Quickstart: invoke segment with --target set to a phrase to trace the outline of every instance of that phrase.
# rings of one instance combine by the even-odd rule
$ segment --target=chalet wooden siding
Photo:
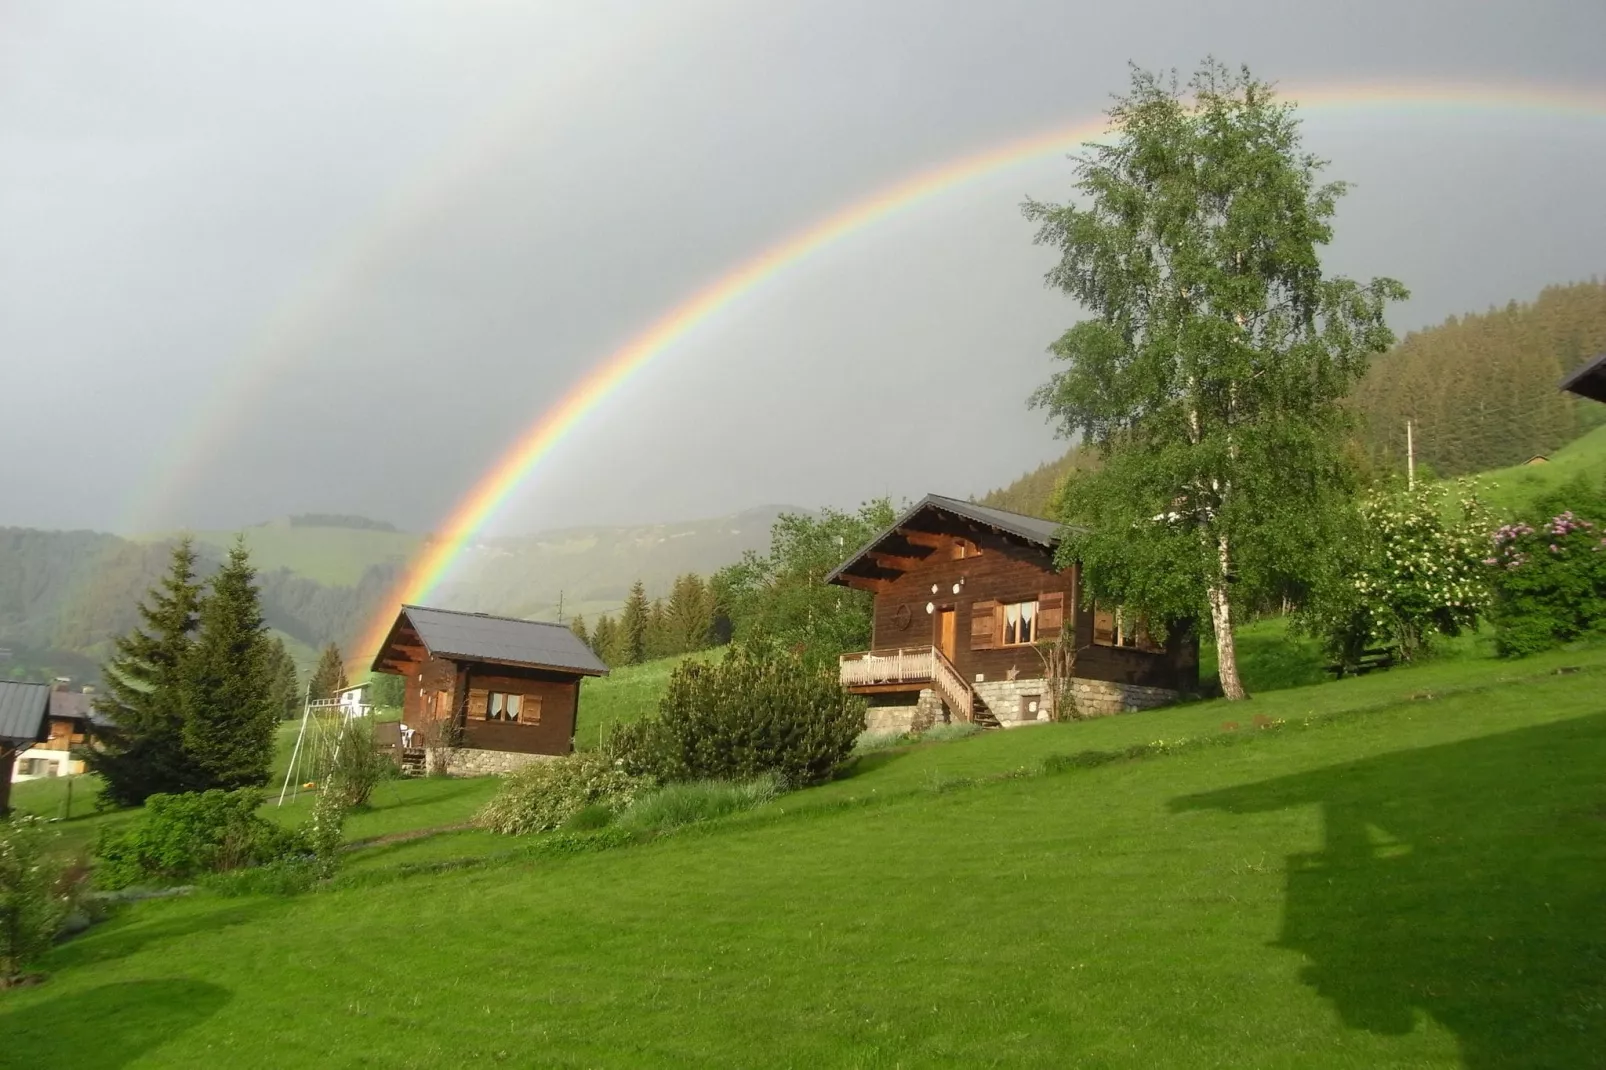
[[[1078,603],[1077,568],[1055,571],[1048,551],[1018,546],[990,539],[977,555],[958,558],[940,549],[925,560],[911,564],[901,577],[882,583],[874,600],[872,649],[941,645],[936,612],[928,614],[925,606],[956,608],[959,640],[951,658],[961,677],[972,682],[979,673],[989,681],[1005,679],[1012,669],[1018,677],[1041,677],[1042,661],[1031,645],[1001,646],[996,609],[1006,604],[1037,600],[1037,623],[1042,639],[1054,638],[1069,611],[1074,622],[1077,651],[1076,675],[1082,678],[1184,690],[1197,688],[1197,645],[1173,634],[1163,653],[1095,644],[1093,613]],[[963,581],[958,595],[952,588]]]
[[[523,753],[568,754],[574,733],[578,706],[579,683],[574,679],[533,669],[477,664],[468,667],[463,727],[463,746],[472,748]],[[524,699],[519,722],[487,721],[485,699],[492,693],[521,695]]]

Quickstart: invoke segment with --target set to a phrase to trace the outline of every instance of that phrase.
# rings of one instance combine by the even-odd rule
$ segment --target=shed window
[[[519,722],[522,711],[523,696],[518,694],[494,692],[489,692],[486,713],[486,720],[496,721]]]
[[[1029,645],[1035,641],[1038,612],[1038,602],[1035,600],[1003,604],[999,610],[1002,621],[1000,645]]]

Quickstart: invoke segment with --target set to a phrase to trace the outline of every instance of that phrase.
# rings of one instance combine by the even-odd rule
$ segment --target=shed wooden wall
[[[1021,677],[1042,677],[1041,657],[1028,645],[971,650],[972,606],[979,602],[1018,602],[1055,592],[1064,593],[1066,623],[1076,627],[1077,677],[1187,690],[1198,687],[1198,641],[1173,633],[1164,653],[1093,645],[1093,614],[1078,603],[1077,568],[1056,572],[1048,552],[998,541],[984,544],[979,555],[956,559],[943,547],[879,591],[874,600],[872,645],[875,649],[940,645],[935,632],[937,614],[926,614],[926,603],[957,608],[956,670],[969,682],[979,673],[988,681],[1005,680],[1011,668]],[[908,627],[899,627],[900,607],[907,607]],[[952,594],[952,585],[964,577],[960,594]]]
[[[572,675],[515,667],[475,663],[467,666],[466,687],[470,693],[480,690],[518,694],[540,698],[540,719],[539,723],[489,721],[470,703],[466,711],[463,746],[473,748],[524,753],[569,754],[572,748],[581,679]]]

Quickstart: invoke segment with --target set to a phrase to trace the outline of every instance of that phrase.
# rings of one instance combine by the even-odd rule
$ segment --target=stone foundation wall
[[[949,719],[948,712],[934,690],[928,688],[921,690],[915,703],[906,703],[868,706],[866,717],[866,731],[877,734],[885,734],[897,732],[919,732],[937,723],[946,723]]]
[[[1179,692],[1168,689],[1105,681],[1076,678],[1072,682],[1072,690],[1078,714],[1083,717],[1104,716],[1149,709],[1177,702],[1181,696]]]
[[[1015,680],[976,682],[971,685],[975,693],[1005,728],[1032,723],[1045,722],[1051,719],[1052,699],[1045,680],[1041,678],[1019,678]]]
[[[534,762],[550,760],[558,756],[552,755],[465,748],[457,748],[452,751],[448,764],[448,775],[466,777],[507,774]],[[426,756],[426,772],[433,772],[434,754],[430,751]]]

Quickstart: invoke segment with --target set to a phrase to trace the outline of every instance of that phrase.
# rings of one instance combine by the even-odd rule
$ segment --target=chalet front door
[[[956,611],[954,606],[938,608],[936,624],[937,645],[945,657],[952,662],[956,654]]]

